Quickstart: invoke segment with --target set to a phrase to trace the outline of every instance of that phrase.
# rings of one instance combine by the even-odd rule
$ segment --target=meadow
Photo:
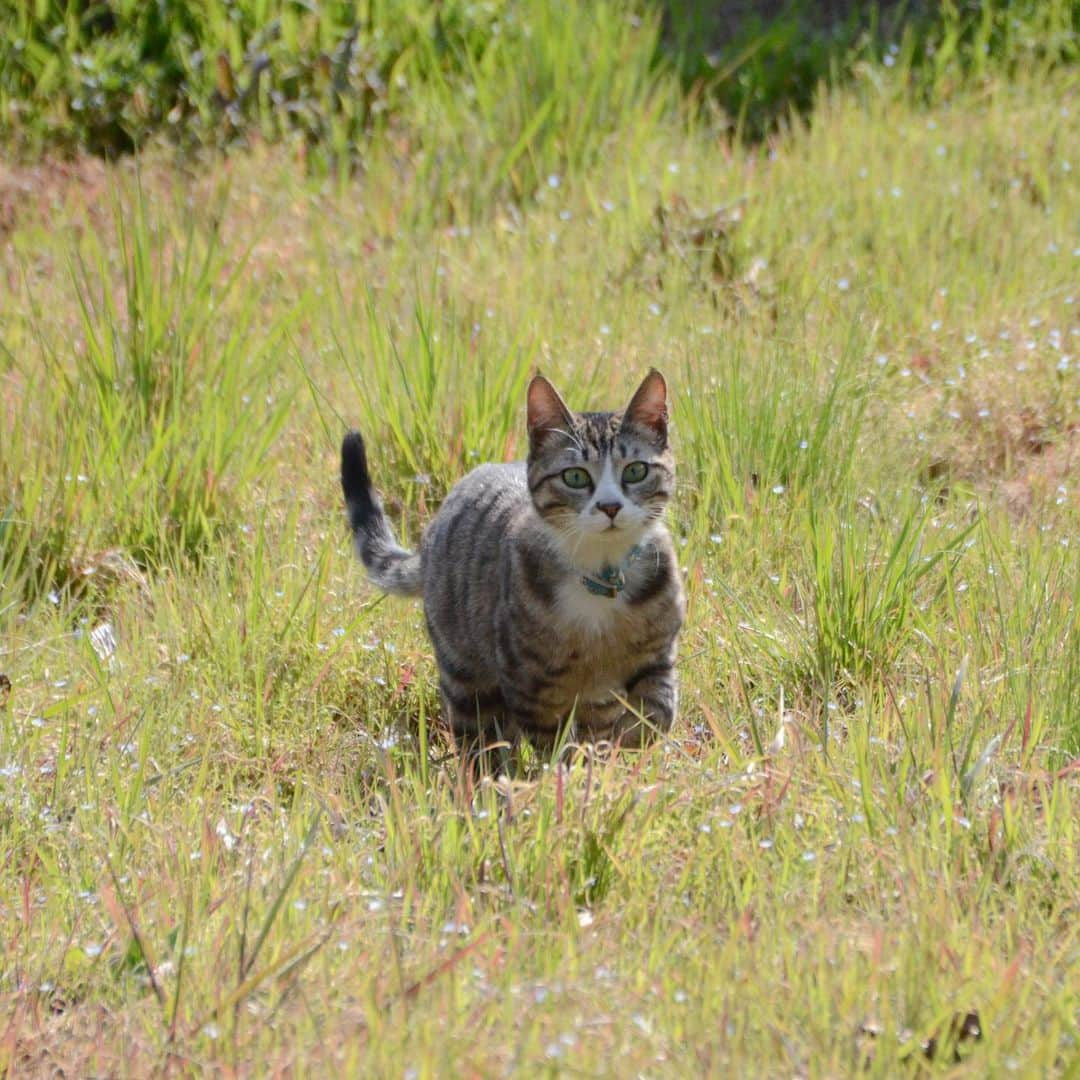
[[[279,110],[268,81],[228,99],[237,60],[184,84],[193,141],[137,131],[139,153],[103,159],[61,94],[60,68],[39,50],[41,93],[0,77],[7,155],[0,184],[0,1075],[176,1075],[1075,1076],[1080,1057],[1080,100],[1069,6],[1026,4],[1024,24],[986,14],[939,38],[862,39],[814,83],[804,110],[735,110],[686,63],[663,59],[659,13],[612,2],[573,8],[535,0],[513,6],[446,4],[442,22],[407,20],[404,42],[373,36],[368,112]],[[540,369],[581,409],[619,406],[651,365],[668,376],[680,483],[672,514],[690,605],[680,649],[681,713],[672,732],[644,752],[529,759],[488,777],[469,768],[442,730],[434,667],[418,604],[377,595],[351,553],[337,476],[341,434],[359,426],[398,534],[412,543],[449,487],[476,463],[524,455],[524,385]],[[769,42],[726,71],[760,105],[778,69],[752,66]],[[302,20],[275,39],[272,62],[313,34],[335,63],[329,29]],[[316,59],[295,78],[333,79]]]

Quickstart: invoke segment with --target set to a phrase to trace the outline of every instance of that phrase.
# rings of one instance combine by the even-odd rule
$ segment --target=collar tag
[[[594,575],[582,575],[581,580],[585,587],[591,594],[614,600],[626,587],[625,570],[640,554],[640,547],[635,545],[629,552],[621,564],[617,566],[606,564]]]

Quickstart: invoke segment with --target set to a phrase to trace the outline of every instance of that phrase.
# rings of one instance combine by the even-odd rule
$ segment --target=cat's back
[[[472,576],[483,560],[496,558],[502,540],[515,517],[530,505],[524,462],[505,464],[483,464],[471,471],[453,487],[425,531],[420,548],[424,563],[438,564],[441,577],[448,572],[451,577]]]
[[[528,499],[525,463],[516,462],[507,464],[482,464],[471,471],[452,488],[429,525],[428,532],[443,530],[463,514],[473,526],[478,527],[492,515],[501,516],[500,512],[523,505]]]
[[[524,464],[487,464],[477,467],[454,486],[425,531],[421,543],[421,571],[426,621],[440,665],[474,678],[482,677],[493,661],[493,623],[498,592],[500,548],[517,518],[531,507]]]

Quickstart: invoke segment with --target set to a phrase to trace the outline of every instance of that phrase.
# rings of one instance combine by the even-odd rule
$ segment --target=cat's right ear
[[[552,384],[544,376],[537,374],[530,382],[527,393],[527,426],[531,446],[538,447],[553,433],[558,432],[569,433],[573,425],[572,414]]]

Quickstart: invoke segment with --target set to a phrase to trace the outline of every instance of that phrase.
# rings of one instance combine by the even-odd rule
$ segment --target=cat
[[[364,441],[358,432],[347,433],[342,444],[341,481],[356,550],[374,584],[388,593],[423,597],[428,632],[434,648],[445,715],[455,735],[484,742],[525,740],[547,750],[566,737],[575,742],[613,742],[639,747],[655,732],[668,731],[677,713],[676,642],[685,616],[685,601],[674,546],[662,518],[674,490],[675,464],[668,438],[667,386],[662,374],[652,369],[622,412],[572,412],[548,379],[536,374],[526,392],[529,455],[525,463],[479,465],[454,486],[422,535],[418,554],[398,545],[370,477]]]

